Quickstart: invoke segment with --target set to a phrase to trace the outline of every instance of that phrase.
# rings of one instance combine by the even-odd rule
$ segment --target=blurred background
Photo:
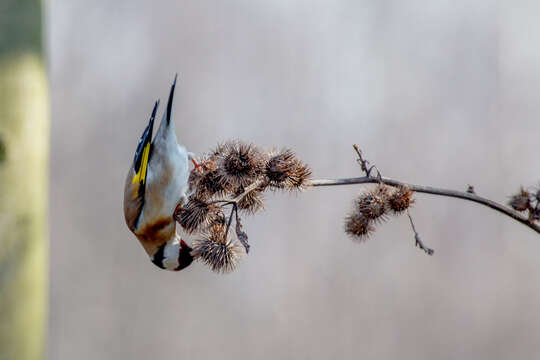
[[[164,272],[155,267],[124,223],[122,208],[124,178],[156,98],[165,100],[175,73],[179,74],[173,117],[180,142],[200,155],[225,139],[237,138],[264,146],[290,146],[313,168],[314,178],[360,176],[351,144],[357,143],[385,175],[409,182],[463,190],[471,183],[479,194],[503,203],[522,186],[538,186],[540,170],[538,158],[540,91],[539,3],[532,1],[246,1],[114,1],[51,0],[46,3],[45,24],[52,107],[50,183],[50,314],[47,355],[49,359],[147,359],[151,358],[230,359],[471,359],[533,358],[540,353],[540,241],[536,233],[506,217],[473,203],[418,194],[412,213],[424,242],[436,251],[431,258],[415,247],[407,217],[393,218],[379,228],[367,243],[353,243],[343,232],[343,220],[361,186],[316,188],[298,195],[278,194],[267,196],[265,212],[243,220],[253,248],[234,274],[218,275],[199,262],[179,273]]]

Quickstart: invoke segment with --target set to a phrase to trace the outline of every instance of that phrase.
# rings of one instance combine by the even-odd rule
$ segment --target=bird
[[[182,270],[191,264],[194,258],[191,247],[177,234],[176,223],[173,218],[173,212],[187,200],[189,188],[188,181],[190,170],[190,161],[197,167],[193,153],[188,152],[186,148],[178,143],[172,118],[172,108],[177,76],[176,74],[170,90],[167,105],[156,135],[152,141],[154,121],[159,105],[159,99],[155,103],[149,121],[138,143],[133,161],[126,177],[124,189],[124,217],[129,230],[135,235],[150,258],[151,262],[161,269],[175,271]]]

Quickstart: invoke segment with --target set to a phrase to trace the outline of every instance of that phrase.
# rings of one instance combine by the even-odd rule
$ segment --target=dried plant
[[[192,195],[186,205],[179,208],[177,212],[174,215],[175,220],[189,233],[193,233],[195,231],[202,225],[208,226],[224,219],[224,215],[221,209],[221,207],[215,204],[210,204],[197,197]]]
[[[393,190],[390,194],[389,199],[389,206],[392,211],[396,214],[400,214],[405,211],[414,203],[414,199],[412,197],[413,192],[406,186],[399,186]]]
[[[305,189],[309,184],[309,180],[311,176],[311,171],[308,166],[300,161],[291,149],[284,149],[276,153],[270,153],[268,160],[265,165],[264,170],[266,181],[270,187],[278,189],[286,189],[290,190]]]
[[[239,214],[252,215],[264,208],[264,193],[269,190],[301,191],[310,187],[373,183],[376,187],[362,192],[356,197],[351,211],[345,218],[345,231],[354,241],[366,241],[373,233],[377,225],[393,216],[407,214],[415,240],[415,245],[431,256],[435,252],[423,244],[410,213],[414,192],[458,198],[482,204],[506,215],[540,233],[540,188],[530,191],[521,188],[517,194],[511,196],[508,207],[478,196],[471,185],[463,192],[410,184],[383,177],[378,169],[365,160],[357,145],[353,146],[358,157],[357,161],[364,176],[355,178],[311,180],[311,169],[289,149],[266,151],[256,146],[235,140],[219,145],[212,151],[198,158],[199,166],[192,171],[189,180],[191,195],[186,203],[176,209],[174,217],[184,230],[194,235],[192,255],[209,266],[214,272],[227,273],[234,270],[243,256],[249,252],[248,235],[242,230],[242,221]],[[227,206],[231,210],[225,215]]]
[[[213,224],[202,236],[194,240],[193,245],[193,254],[195,258],[199,259],[208,265],[212,270],[217,272],[226,273],[234,271],[240,259],[245,253],[243,247],[235,242],[230,233],[227,233],[225,224]]]
[[[219,146],[214,153],[215,160],[219,175],[227,185],[236,188],[239,186],[247,186],[254,182],[261,174],[265,163],[265,159],[261,151],[253,145],[244,143],[237,141],[231,141]]]
[[[525,211],[530,209],[531,207],[531,203],[530,194],[526,191],[522,187],[519,193],[512,195],[511,199],[508,204],[513,208],[518,211]]]
[[[230,192],[231,188],[230,184],[223,178],[218,169],[206,171],[200,175],[198,179],[193,178],[192,180],[196,187],[196,196],[201,199],[207,199],[212,197],[218,195],[224,194]]]
[[[384,221],[389,209],[389,188],[384,185],[380,184],[373,190],[360,194],[356,200],[355,209],[360,214],[370,221]]]
[[[265,188],[262,186],[257,189],[255,189],[247,193],[238,201],[237,205],[239,210],[243,211],[249,214],[253,214],[263,209],[264,207],[264,202],[263,193]],[[240,186],[233,192],[233,196],[236,197],[241,196],[245,191],[245,186]]]
[[[174,218],[186,232],[193,234],[196,238],[193,243],[193,256],[210,266],[212,270],[223,273],[233,271],[243,253],[249,253],[248,235],[243,231],[239,213],[251,215],[264,208],[263,193],[268,190],[282,189],[292,191],[303,191],[309,184],[311,173],[309,167],[300,161],[293,151],[287,149],[279,152],[265,151],[252,144],[247,144],[236,140],[221,144],[208,154],[203,155],[196,161],[200,165],[191,172],[189,179],[191,195],[186,203],[176,209]],[[224,208],[231,206],[229,216],[224,216]],[[231,227],[234,220],[235,226]]]
[[[375,225],[384,221],[391,215],[399,215],[408,209],[413,202],[412,193],[409,189],[403,186],[397,187],[388,186],[380,183],[373,189],[360,193],[356,199],[351,213],[346,217],[345,228],[345,232],[350,235],[353,240],[366,240],[375,229]]]
[[[370,234],[375,230],[370,220],[363,215],[357,212],[353,212],[346,217],[345,226],[345,232],[350,235],[353,240],[364,241],[368,239]]]
[[[522,212],[528,211],[528,217],[530,221],[535,221],[540,220],[540,187],[533,192],[526,191],[522,186],[520,191],[512,196],[508,204],[517,211]]]

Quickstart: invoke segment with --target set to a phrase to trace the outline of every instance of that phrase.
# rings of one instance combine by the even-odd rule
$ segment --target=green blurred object
[[[0,13],[0,360],[13,360],[40,359],[44,357],[48,270],[47,253],[47,206],[49,139],[49,111],[48,86],[42,46],[42,5],[40,0],[3,0]]]

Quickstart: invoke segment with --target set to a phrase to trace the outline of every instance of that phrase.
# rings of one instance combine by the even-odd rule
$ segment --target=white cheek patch
[[[174,235],[173,239],[169,240],[165,246],[164,251],[164,257],[162,262],[164,267],[168,270],[172,270],[176,269],[179,265],[178,260],[180,245],[178,238]]]

